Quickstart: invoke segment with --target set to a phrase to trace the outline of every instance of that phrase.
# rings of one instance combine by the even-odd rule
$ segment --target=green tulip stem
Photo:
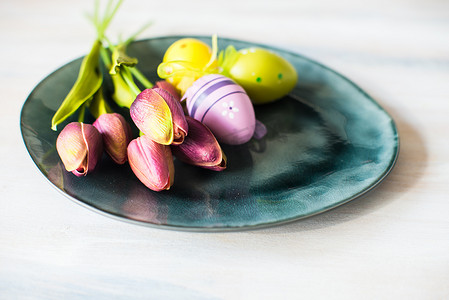
[[[88,100],[87,102],[84,102],[82,106],[80,108],[78,118],[78,122],[83,123],[85,119],[85,112]]]
[[[132,96],[137,97],[137,95],[141,93],[141,91],[134,81],[132,77],[132,75],[129,68],[125,66],[122,67],[122,72],[121,72],[126,83],[134,94],[134,95]]]
[[[129,70],[134,77],[147,89],[151,89],[153,86],[153,85],[143,74],[137,67],[131,67],[133,68],[129,68]]]
[[[154,86],[145,76],[136,66],[126,68],[144,87],[146,89],[150,89]],[[103,61],[108,69],[109,69],[112,64],[112,62],[106,50],[100,54],[103,60]],[[105,40],[111,52],[113,52],[116,47],[113,44],[107,37],[104,37]],[[132,80],[132,85],[134,85],[137,89],[137,87],[132,79],[132,77],[125,79],[126,76],[123,76],[125,80],[125,81],[128,85]],[[129,38],[125,43],[126,46],[133,39]],[[134,87],[130,86],[133,90],[137,90]],[[140,89],[139,91],[137,94],[140,94]]]
[[[97,35],[98,39],[102,40],[104,38],[104,34],[106,29],[110,23],[123,1],[124,0],[118,0],[114,6],[114,0],[109,0],[106,7],[105,12],[103,17],[100,16],[100,5],[99,0],[95,0],[94,15],[86,15],[93,23],[97,30]]]
[[[100,54],[101,58],[107,69],[110,69],[110,67],[112,63],[110,58],[110,54],[109,54],[107,49],[105,47],[101,47],[100,52]]]

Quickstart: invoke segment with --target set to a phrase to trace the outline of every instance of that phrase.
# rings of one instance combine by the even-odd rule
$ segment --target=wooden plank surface
[[[190,233],[152,229],[120,222],[97,214],[70,201],[49,185],[28,156],[20,135],[19,122],[20,110],[28,94],[47,74],[73,59],[85,54],[94,38],[94,32],[82,14],[92,9],[92,1],[47,1],[16,0],[0,2],[0,85],[1,89],[0,130],[0,299],[323,299],[445,299],[449,298],[449,38],[449,2],[441,0],[383,1],[266,1],[125,1],[110,31],[111,35],[128,35],[150,19],[155,23],[142,37],[173,35],[209,35],[216,33],[221,36],[278,46],[310,57],[344,74],[372,95],[395,118],[401,138],[401,152],[396,167],[386,181],[367,195],[332,211],[288,225],[254,231],[230,233]]]

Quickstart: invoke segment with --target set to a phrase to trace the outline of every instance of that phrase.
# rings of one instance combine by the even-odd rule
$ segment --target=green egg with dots
[[[229,70],[230,77],[243,87],[251,99],[254,104],[262,104],[271,102],[280,99],[289,93],[295,86],[297,82],[297,72],[293,65],[279,55],[271,51],[261,48],[247,48],[239,50],[239,56]]]

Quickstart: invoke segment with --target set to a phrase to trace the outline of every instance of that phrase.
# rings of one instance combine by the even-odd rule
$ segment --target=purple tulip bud
[[[221,171],[226,169],[226,157],[212,132],[202,123],[188,116],[186,118],[189,128],[189,134],[185,139],[183,143],[179,145],[172,145],[171,147],[173,155],[178,159],[189,164],[216,171]]]
[[[128,146],[128,158],[131,168],[134,173],[142,183],[152,190],[156,191],[167,190],[170,188],[174,180],[174,167],[172,154],[169,146],[160,144],[152,140],[144,135],[131,141]]]
[[[67,171],[71,172],[79,177],[86,175],[94,170],[103,153],[103,144],[101,135],[95,127],[89,124],[77,122],[72,122],[65,126],[65,127],[60,133],[56,142],[56,149]]]
[[[123,116],[117,113],[101,114],[93,124],[94,127],[101,133],[103,140],[104,146],[106,151],[114,161],[118,164],[124,164],[127,160],[127,147],[132,138],[132,133],[130,125],[128,124]]]
[[[143,90],[136,98],[130,108],[130,114],[135,124],[144,134],[157,143],[166,145],[175,144],[181,144],[188,132],[188,127],[181,104],[166,90],[159,88]]]

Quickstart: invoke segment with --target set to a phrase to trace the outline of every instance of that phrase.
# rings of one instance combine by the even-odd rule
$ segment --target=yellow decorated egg
[[[244,88],[254,104],[261,104],[271,102],[279,99],[288,94],[294,87],[297,81],[297,74],[296,70],[287,60],[275,53],[265,49],[259,48],[246,48],[239,51],[239,55],[237,59],[229,69],[229,76]]]
[[[188,87],[197,79],[203,75],[192,71],[201,70],[207,66],[211,58],[212,52],[211,48],[205,43],[200,40],[193,38],[185,38],[178,40],[169,46],[163,58],[164,74],[169,75],[174,72],[178,72],[166,79],[177,88],[177,90],[183,94]],[[213,65],[217,65],[215,61]]]
[[[173,43],[166,51],[162,62],[175,61],[186,61],[190,62],[193,67],[201,68],[206,65],[209,61],[212,51],[210,47],[205,43],[200,40],[192,38],[183,38]]]

